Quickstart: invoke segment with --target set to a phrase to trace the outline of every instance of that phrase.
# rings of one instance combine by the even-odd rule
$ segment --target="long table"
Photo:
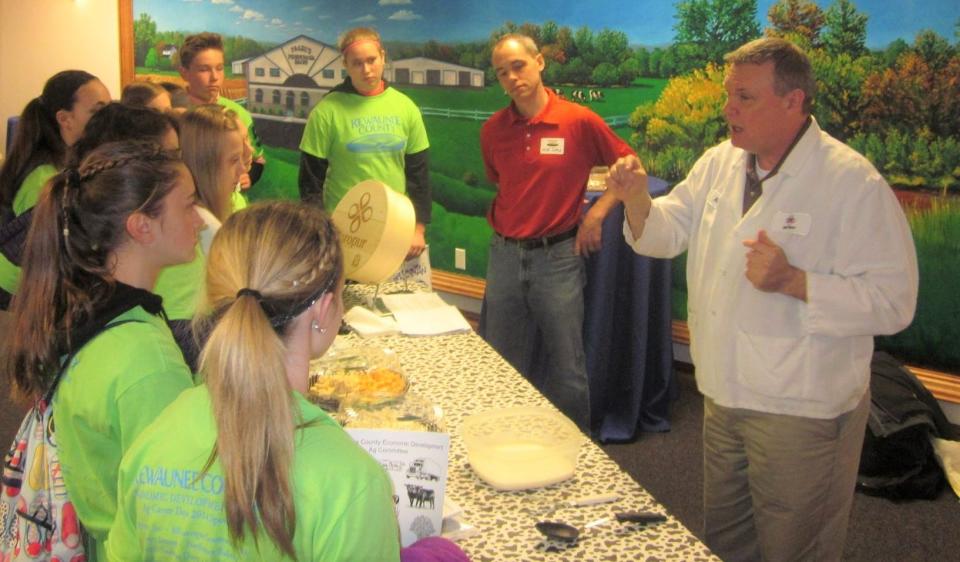
[[[450,435],[450,452],[447,495],[464,509],[463,520],[479,529],[479,534],[461,540],[460,545],[474,561],[682,560],[686,561],[717,560],[703,544],[677,520],[670,515],[667,522],[645,527],[621,525],[615,522],[595,527],[582,535],[576,546],[564,549],[555,543],[545,543],[534,525],[543,518],[543,510],[566,500],[598,494],[616,493],[621,499],[613,504],[559,509],[548,517],[582,528],[587,523],[620,511],[637,510],[665,513],[665,509],[594,443],[588,440],[581,449],[574,478],[539,490],[511,492],[498,491],[481,481],[470,468],[460,431],[461,421],[471,413],[513,406],[551,406],[545,398],[476,334],[463,334],[417,338],[394,336],[363,339],[355,335],[339,336],[337,346],[377,345],[397,351],[403,369],[411,381],[411,389],[443,408],[445,426]]]

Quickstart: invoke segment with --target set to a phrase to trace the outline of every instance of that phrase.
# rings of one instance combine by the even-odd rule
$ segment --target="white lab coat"
[[[764,193],[747,214],[741,217],[747,153],[726,141],[704,153],[686,178],[666,196],[655,200],[641,238],[635,241],[625,220],[624,237],[637,253],[658,257],[674,257],[687,249],[688,313],[692,353],[700,391],[722,406],[829,420],[854,408],[867,389],[874,335],[895,333],[909,325],[915,310],[919,274],[912,236],[900,205],[887,183],[865,158],[819,129],[814,121],[774,176],[763,183]],[[807,303],[785,295],[759,291],[745,278],[747,248],[741,242],[755,238],[761,228],[784,250],[789,263],[807,272]]]

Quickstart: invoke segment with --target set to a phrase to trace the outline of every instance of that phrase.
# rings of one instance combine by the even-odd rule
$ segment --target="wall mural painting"
[[[479,129],[484,120],[509,101],[490,70],[490,37],[517,30],[535,37],[547,62],[543,79],[561,94],[593,109],[637,149],[652,174],[678,182],[703,150],[727,136],[723,118],[722,59],[724,52],[763,34],[789,37],[808,50],[820,85],[815,114],[822,127],[866,155],[896,189],[913,229],[920,261],[921,289],[916,321],[907,331],[893,338],[879,338],[879,345],[916,364],[960,373],[960,297],[955,289],[960,271],[960,12],[954,0],[887,2],[883,0],[689,0],[676,2],[595,0],[587,10],[577,1],[518,4],[510,0],[364,0],[350,3],[319,0],[132,0],[132,54],[138,79],[179,82],[176,52],[185,35],[204,30],[223,34],[228,68],[224,94],[247,105],[267,146],[267,172],[250,193],[251,199],[297,197],[298,145],[306,118],[315,102],[346,77],[336,45],[338,34],[357,25],[374,26],[383,36],[389,59],[384,78],[415,101],[423,113],[431,145],[430,174],[434,197],[433,220],[428,232],[433,267],[455,272],[454,248],[466,249],[466,274],[483,278],[490,232],[484,216],[496,189],[485,177],[479,149]],[[674,264],[674,316],[683,320],[686,310],[683,257]]]

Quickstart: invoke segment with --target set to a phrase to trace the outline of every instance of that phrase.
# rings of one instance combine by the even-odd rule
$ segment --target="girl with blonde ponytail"
[[[307,401],[309,359],[321,356],[332,343],[342,319],[342,258],[336,232],[322,209],[288,202],[259,203],[228,218],[214,239],[208,259],[205,302],[198,316],[198,331],[210,334],[200,356],[200,372],[205,384],[182,394],[138,440],[121,464],[119,510],[106,547],[111,560],[366,560],[387,561],[399,559],[398,531],[390,481],[383,469],[345,433],[328,415]]]

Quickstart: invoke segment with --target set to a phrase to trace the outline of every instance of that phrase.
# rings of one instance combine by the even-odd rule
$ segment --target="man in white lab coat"
[[[887,183],[865,158],[821,130],[810,112],[816,87],[807,55],[783,39],[763,38],[749,43],[727,55],[725,116],[731,138],[707,151],[669,195],[652,202],[641,162],[634,157],[624,157],[611,170],[607,186],[625,205],[624,237],[637,253],[658,257],[674,257],[687,249],[688,317],[697,382],[704,396],[705,535],[708,546],[726,560],[839,560],[842,554],[869,405],[869,370],[874,335],[895,333],[910,324],[916,305],[918,277],[915,249],[902,209]]]

